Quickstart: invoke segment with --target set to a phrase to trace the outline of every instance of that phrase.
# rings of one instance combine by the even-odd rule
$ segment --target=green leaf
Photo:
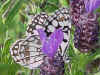
[[[58,5],[59,7],[59,0],[48,0],[46,5],[44,9],[45,11],[51,13],[49,12],[53,12],[59,8]]]
[[[10,23],[14,18],[19,11],[22,6],[24,2],[24,0],[15,0],[17,1],[13,4],[11,9],[9,9],[8,15],[5,21],[6,25],[7,23],[9,27]]]
[[[0,61],[3,63],[8,63],[13,61],[8,59],[11,59],[9,50],[11,50],[9,48],[11,43],[11,39],[6,38],[8,39],[6,40],[5,40],[4,44],[2,50],[1,48]]]
[[[12,0],[8,0],[1,6],[0,11],[0,17],[2,17],[2,16],[9,6]]]
[[[15,74],[18,70],[18,69],[21,67],[15,64],[2,64],[1,62],[0,67],[0,74],[5,75],[15,75]]]
[[[63,7],[67,6],[68,8],[68,4],[67,0],[59,0],[60,3],[62,7]]]

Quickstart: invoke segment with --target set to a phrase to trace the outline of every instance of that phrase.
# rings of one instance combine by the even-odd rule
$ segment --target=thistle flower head
[[[45,31],[44,33],[43,29],[38,29],[38,32],[40,36],[40,38],[42,45],[42,52],[48,56],[49,57],[53,57],[56,53],[58,48],[62,41],[64,36],[62,30],[60,29],[55,30],[49,37],[47,37]]]
[[[75,26],[80,26],[78,24],[80,17],[80,15],[86,12],[85,7],[84,1],[82,0],[70,0],[70,11],[72,22]]]
[[[90,13],[92,14],[88,13],[90,14],[86,13],[82,15],[80,15],[80,19],[78,23],[79,25],[80,26],[76,26],[74,37],[74,42],[75,48],[79,49],[81,52],[86,53],[92,51],[96,48],[96,43],[98,43],[98,37],[99,27],[99,23],[97,21],[97,16],[98,15],[94,14]]]
[[[40,75],[64,75],[65,70],[64,66],[64,62],[63,58],[60,54],[56,54],[53,59],[49,58],[50,57],[45,57],[44,60],[43,64],[40,66]]]
[[[85,6],[87,12],[92,12],[100,6],[100,0],[84,0]]]

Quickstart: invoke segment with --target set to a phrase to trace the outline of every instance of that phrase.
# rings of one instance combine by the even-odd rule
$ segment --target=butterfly
[[[26,33],[27,36],[34,35],[38,35],[37,29],[42,28],[46,33],[48,37],[52,32],[54,32],[55,29],[61,28],[64,34],[64,36],[63,43],[62,41],[60,48],[59,46],[59,50],[62,56],[66,56],[66,51],[69,45],[70,33],[71,25],[71,21],[69,11],[69,9],[64,7],[62,8],[60,8],[53,13],[49,16],[45,13],[43,12],[39,14],[36,14],[32,19],[32,20],[28,25]]]
[[[12,56],[16,63],[20,64],[31,69],[39,68],[39,67],[44,61],[44,57],[46,56],[44,52],[40,49],[45,49],[46,46],[45,46],[47,42],[43,42],[43,39],[41,43],[41,35],[44,34],[43,36],[49,37],[46,40],[48,41],[53,40],[55,39],[50,38],[54,36],[57,35],[55,34],[57,30],[61,29],[63,33],[63,37],[62,41],[63,40],[60,45],[56,45],[58,46],[57,47],[59,46],[58,50],[59,51],[55,51],[55,53],[57,52],[61,54],[65,59],[66,55],[66,52],[68,48],[69,44],[70,34],[71,22],[69,13],[69,9],[65,8],[61,8],[57,10],[53,14],[49,16],[45,13],[43,12],[32,17],[31,21],[28,25],[26,33],[26,37],[25,39],[21,39],[15,42],[10,49],[11,56]],[[44,32],[41,34],[39,34],[38,29],[42,29]],[[58,43],[56,40],[54,43]],[[56,38],[57,40],[60,38]],[[55,44],[52,46],[53,47]]]
[[[31,69],[33,69],[37,68],[43,63],[46,56],[47,55],[48,57],[52,57],[56,54],[57,50],[57,48],[58,48],[60,44],[63,39],[63,32],[62,33],[61,29],[54,30],[56,31],[54,32],[49,36],[51,37],[48,37],[46,36],[44,31],[41,29],[38,30],[38,31],[40,35],[40,38],[38,35],[34,35],[27,37],[24,39],[17,40],[12,46],[10,49],[11,56],[12,56],[16,63],[17,62],[19,64],[20,64]],[[57,36],[59,35],[62,36],[62,37]]]

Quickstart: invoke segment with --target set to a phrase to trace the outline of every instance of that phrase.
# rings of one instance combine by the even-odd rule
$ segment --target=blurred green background
[[[28,21],[29,21],[29,15],[39,13],[43,11],[47,12],[48,14],[53,12],[57,9],[64,6],[67,7],[69,7],[68,2],[69,4],[68,0],[0,0],[0,75],[30,75],[32,71],[33,70],[30,70],[21,66],[20,65],[15,63],[11,57],[9,51],[9,49],[12,43],[16,40],[20,38],[24,38],[25,37],[25,33]],[[83,54],[79,52],[79,51],[74,48],[73,41],[74,31],[74,27],[72,26],[71,34],[70,47],[69,47],[67,55],[70,56],[71,61],[70,62],[69,64],[65,64],[65,68],[66,70],[65,75],[86,75],[86,73],[88,73],[87,75],[100,75],[99,69],[100,67],[97,66],[90,68],[93,69],[92,73],[88,72],[87,65],[93,61],[100,58],[100,53],[99,49],[96,50],[98,51],[93,54],[89,53],[87,54]],[[34,70],[34,75],[39,75],[39,70]]]

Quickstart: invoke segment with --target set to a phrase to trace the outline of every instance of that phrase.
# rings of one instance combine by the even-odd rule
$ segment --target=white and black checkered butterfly
[[[14,43],[10,49],[11,56],[12,56],[15,62],[19,64],[28,68],[33,69],[37,68],[43,63],[43,59],[44,55],[41,51],[40,49],[41,47],[41,43],[39,37],[40,36],[34,35],[27,37],[26,39],[22,39],[18,40]]]
[[[37,29],[42,28],[43,28],[47,35],[48,36],[53,32],[54,32],[55,29],[62,28],[62,29],[64,33],[64,37],[63,42],[62,41],[60,48],[59,46],[59,51],[63,57],[66,57],[66,52],[69,45],[70,34],[71,22],[70,16],[69,13],[69,9],[67,8],[61,8],[57,10],[56,9],[55,13],[54,13],[49,16],[45,13],[43,12],[39,14],[35,15],[30,23],[27,28],[27,33],[26,31],[27,35],[26,33],[27,36],[32,35],[38,35]]]

